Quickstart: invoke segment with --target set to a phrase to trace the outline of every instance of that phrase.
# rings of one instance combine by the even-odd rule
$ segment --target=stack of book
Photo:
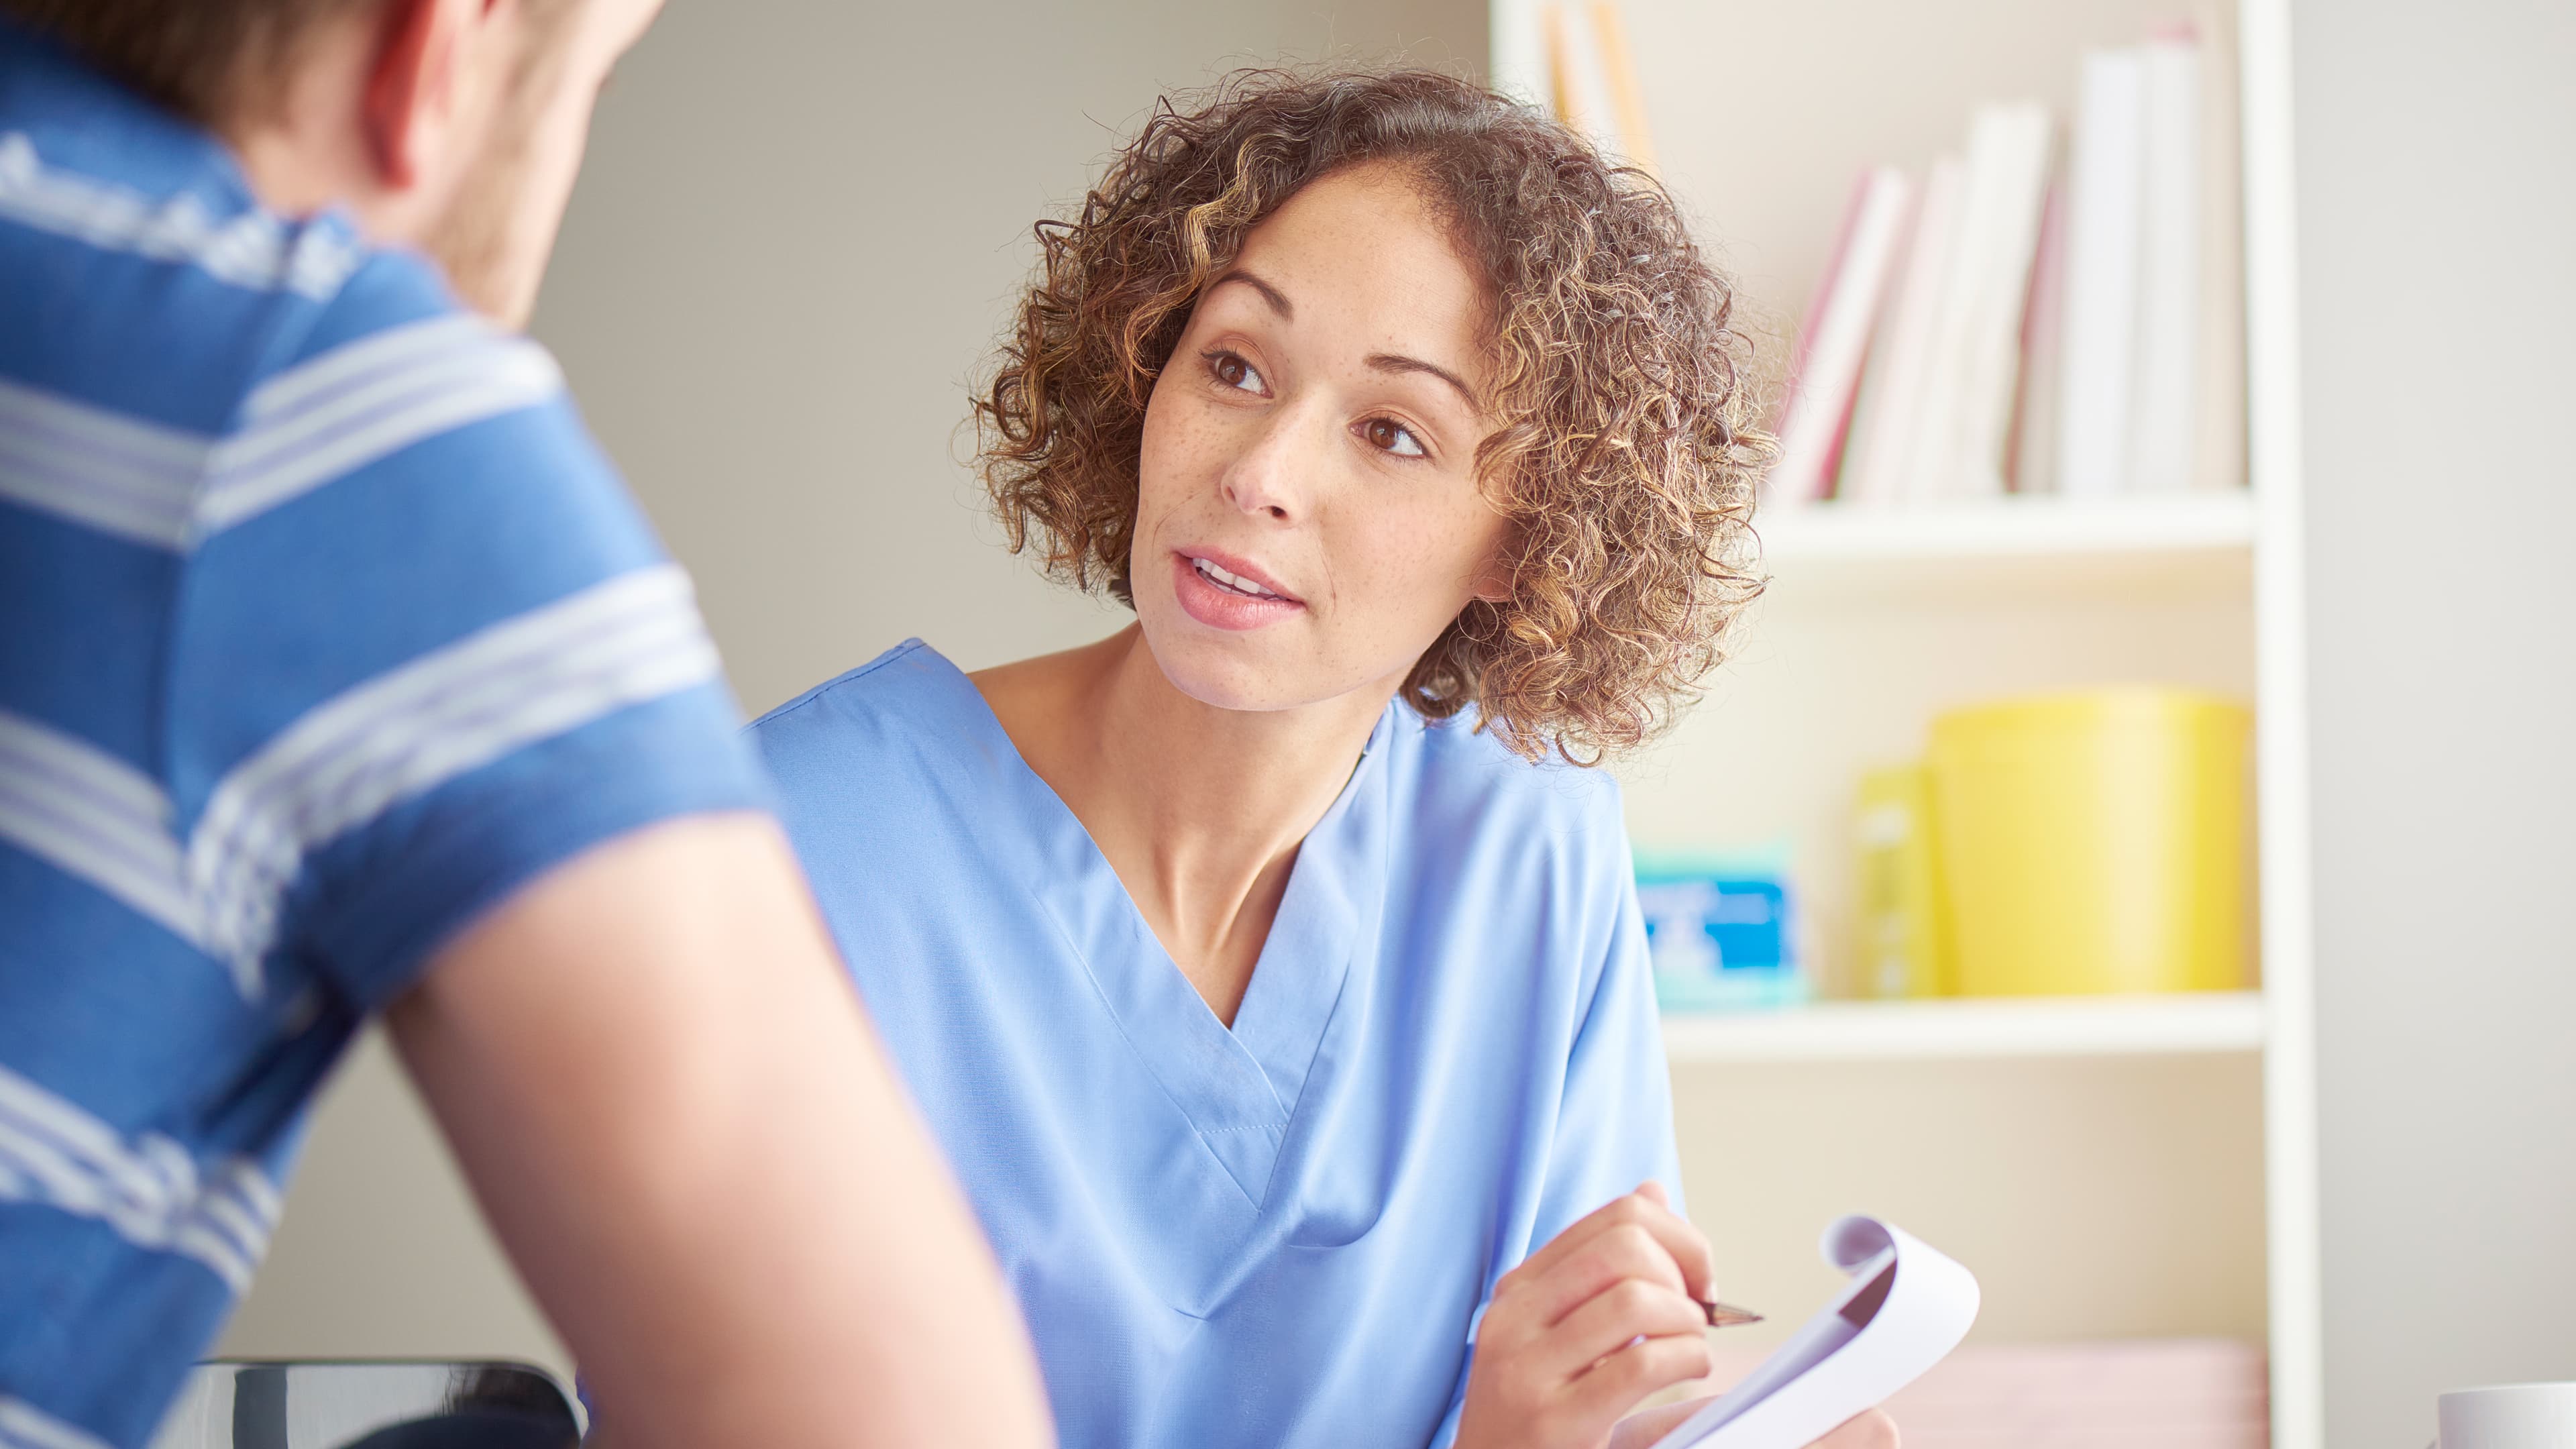
[[[2232,54],[2199,34],[2183,30],[2137,46],[2089,53],[2082,60],[2079,112],[2061,164],[2049,112],[2036,102],[1986,104],[1973,112],[1963,153],[1941,157],[1921,179],[1886,166],[1862,174],[1806,319],[1777,431],[1782,451],[1767,483],[1771,501],[1919,504],[2021,492],[2100,496],[2243,486],[2242,323]]]
[[[1568,0],[1540,5],[1536,13],[1548,74],[1548,102],[1557,119],[1590,137],[1609,157],[1654,173],[1656,157],[1622,13],[1614,0]]]

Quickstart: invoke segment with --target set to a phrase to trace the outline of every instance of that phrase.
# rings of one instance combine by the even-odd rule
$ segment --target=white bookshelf
[[[2160,498],[2072,499],[2042,495],[1910,508],[1857,508],[1830,503],[1770,510],[1757,521],[1765,567],[1773,579],[1793,591],[1863,596],[1895,595],[1928,589],[1973,590],[1986,594],[2083,592],[2092,594],[2249,596],[2258,513],[2250,493],[2235,491]]]
[[[1771,1013],[1670,1016],[1663,1027],[1693,1208],[1751,1293],[1777,1294],[1795,1318],[1801,1279],[1764,1263],[1817,1210],[1894,1204],[1926,1230],[1975,1234],[1993,1323],[2049,1280],[2084,1276],[2061,1220],[2078,1215],[2133,1245],[2121,1288],[2060,1291],[2045,1323],[2026,1314],[1999,1332],[2029,1339],[2208,1333],[2268,1340],[2275,1449],[2322,1449],[2300,450],[2288,0],[2238,0],[2232,8],[2241,102],[2249,491],[2156,498],[2017,498],[1909,509],[1768,509],[1757,520],[1771,583],[1745,646],[1667,748],[1625,774],[1632,832],[1649,845],[1790,843],[1818,954],[1833,958],[1849,851],[1835,841],[1859,769],[1912,752],[1941,709],[2003,694],[2130,680],[2173,683],[2250,698],[2257,710],[2261,986],[2253,991],[2160,997],[1823,1003]],[[1956,139],[1975,100],[2033,94],[2068,117],[2079,50],[2138,39],[2156,22],[2195,13],[2191,0],[1848,0],[1753,6],[1622,0],[1665,177],[1741,282],[1744,314],[1782,336],[1805,302],[1854,171],[1879,161],[1916,169]],[[1531,99],[1546,93],[1535,0],[1490,0],[1494,81]]]
[[[1668,1015],[1663,1026],[1664,1049],[1674,1065],[1782,1062],[1871,1062],[2155,1056],[2260,1052],[2265,1042],[2265,1006],[2261,992],[2215,992],[2159,996],[1888,1001],[1825,1001],[1786,1010]]]

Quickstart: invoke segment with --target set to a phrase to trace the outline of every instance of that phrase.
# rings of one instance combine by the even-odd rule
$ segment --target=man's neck
[[[266,209],[286,217],[305,217],[337,205],[352,215],[364,236],[381,244],[406,244],[420,233],[415,214],[424,208],[419,197],[400,200],[383,184],[362,121],[372,52],[369,28],[353,19],[321,25],[297,51],[298,63],[259,108],[216,128],[217,135],[233,152],[253,192]]]

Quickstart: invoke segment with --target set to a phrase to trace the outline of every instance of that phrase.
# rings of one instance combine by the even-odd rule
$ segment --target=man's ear
[[[370,154],[382,185],[398,190],[416,186],[429,171],[452,134],[462,109],[463,51],[471,27],[484,8],[480,0],[387,0],[380,21],[363,100],[363,123]]]

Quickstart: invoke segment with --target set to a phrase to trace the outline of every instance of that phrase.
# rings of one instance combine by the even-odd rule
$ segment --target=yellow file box
[[[1934,721],[1930,754],[1936,823],[1950,910],[1955,981],[1964,995],[2008,995],[2238,989],[2251,984],[2250,714],[2237,704],[2187,691],[2139,687],[2012,701],[1954,711]]]

